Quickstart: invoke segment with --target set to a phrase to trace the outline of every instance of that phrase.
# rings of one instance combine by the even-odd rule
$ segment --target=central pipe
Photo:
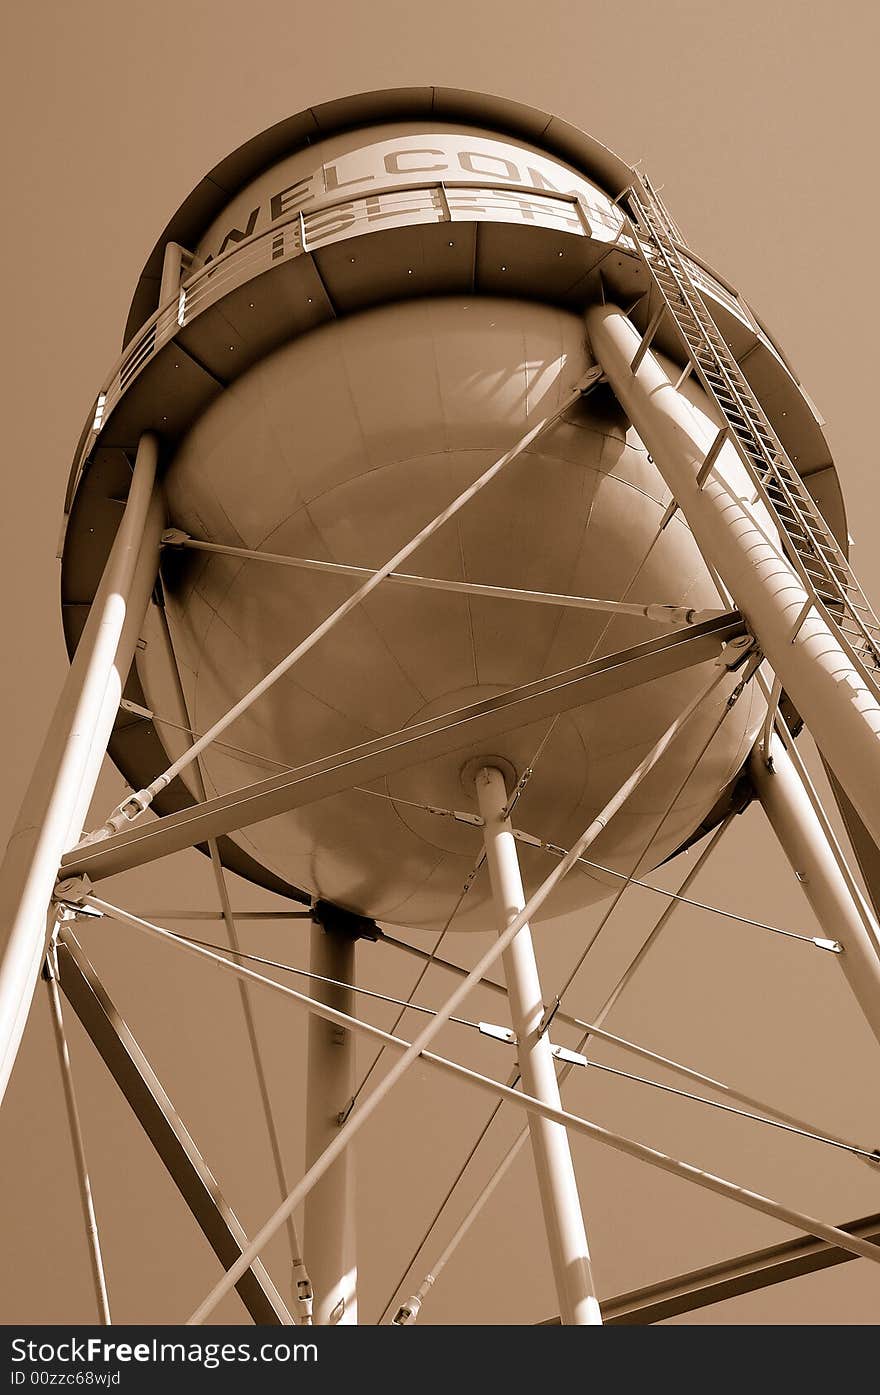
[[[313,1291],[313,1320],[316,1325],[357,1325],[357,1281],[354,1197],[355,1177],[353,1149],[345,1150],[305,1199],[303,1245]],[[354,1090],[355,1043],[351,1032],[312,1013],[309,1018],[306,1138],[306,1164],[308,1168],[336,1136]],[[311,927],[310,969],[317,976],[309,982],[313,996],[350,1015],[355,1011],[353,992],[345,986],[355,981],[355,940],[342,931],[326,929],[316,920]],[[326,978],[337,980],[336,986],[324,982]]]

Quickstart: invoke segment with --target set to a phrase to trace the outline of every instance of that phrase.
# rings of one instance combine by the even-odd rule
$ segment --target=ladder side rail
[[[803,520],[812,533],[811,520],[823,530],[828,540],[827,544],[815,539],[820,554],[827,548],[841,568],[849,572],[854,585],[879,628],[880,623],[832,532],[786,452],[762,406],[702,301],[702,297],[671,237],[665,233],[659,207],[651,213],[633,194],[633,200],[647,228],[653,233],[658,249],[688,308],[704,337],[729,390],[743,411],[742,415],[756,431],[755,446],[772,468],[784,493],[796,495],[801,511],[810,516]],[[769,435],[773,448],[772,452],[757,428]],[[675,309],[664,296],[674,317],[678,319]],[[730,422],[732,429],[737,430],[735,423]],[[727,415],[719,401],[719,408]]]
[[[751,410],[775,444],[780,460],[761,437],[750,417],[748,405],[722,356],[720,345],[750,398],[755,397],[713,321],[711,332],[701,320],[709,314],[703,307],[702,316],[691,298],[698,293],[683,264],[678,269],[637,195],[630,195],[641,221],[653,238],[655,248],[677,289],[733,401],[744,409],[739,414],[752,430],[747,439],[767,465],[767,472],[783,495],[783,499],[796,521],[802,525],[805,557],[800,555],[797,543],[758,473],[743,437],[747,432],[732,419],[706,374],[706,365],[700,360],[696,345],[689,340],[687,330],[645,253],[644,240],[636,232],[636,240],[657,289],[668,306],[699,380],[731,428],[731,438],[763,503],[777,523],[785,549],[809,595],[814,599],[825,619],[839,632],[849,657],[862,668],[864,663],[857,650],[851,645],[838,617],[829,612],[804,561],[815,561],[824,580],[855,625],[870,653],[875,669],[880,668],[880,623],[832,535],[758,404]],[[833,543],[836,564],[844,572],[852,590],[857,592],[877,633],[872,635],[823,551],[803,507],[779,467],[788,467],[817,523]],[[673,256],[680,260],[672,247]]]

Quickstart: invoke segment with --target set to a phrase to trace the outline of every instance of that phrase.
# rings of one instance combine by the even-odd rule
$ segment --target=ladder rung
[[[836,583],[842,587],[847,575],[837,565],[832,563],[812,546],[808,544],[803,551],[829,578],[833,578]]]
[[[815,599],[821,602],[857,657],[875,672],[880,671],[880,623],[863,595],[834,536],[826,524],[794,466],[780,446],[759,401],[713,318],[698,288],[673,243],[665,222],[652,206],[643,210],[637,205],[642,222],[637,229],[640,250],[690,350],[693,363],[718,404],[748,468],[753,470],[775,515],[786,551],[797,563]]]
[[[829,560],[829,565],[833,566],[848,576],[850,573],[847,565],[843,560],[839,560],[834,551],[825,544],[813,534],[815,544]]]
[[[744,443],[755,444],[751,434],[748,429],[748,423],[734,405],[725,407],[725,414],[732,425],[737,431]]]
[[[847,599],[847,603],[854,612],[859,612],[869,617],[870,624],[877,627],[880,631],[880,621],[868,604],[853,600],[851,596]],[[844,589],[849,592],[856,590],[851,583],[847,583]]]
[[[814,557],[815,554],[808,537],[806,533],[796,527],[791,521],[780,517],[778,510],[776,515],[783,527],[787,535],[792,541],[797,546],[802,550],[805,556]]]
[[[781,508],[785,509],[802,523],[812,525],[812,521],[809,514],[802,508],[797,500],[791,500],[789,496],[771,484],[765,485],[769,497]]]
[[[802,521],[809,519],[809,515],[803,509],[797,500],[790,500],[790,495],[781,490],[778,485],[774,486],[771,484],[766,486],[768,494],[772,498],[779,501],[780,506],[787,509]]]
[[[668,237],[663,223],[646,209],[645,222],[648,236],[640,248],[692,352],[693,360],[718,403],[745,458],[756,471],[784,536],[807,575],[825,588],[831,585],[828,603],[849,605],[858,626],[862,614],[880,626],[850,578],[851,574],[833,535],[816,510],[794,466],[778,447],[772,429],[757,398],[701,298],[701,294]],[[843,591],[843,603],[837,590]]]
[[[839,594],[842,590],[841,577],[834,572],[830,567],[826,567],[824,571],[824,575],[830,583],[834,585]],[[848,604],[845,595],[840,596],[841,604]]]
[[[834,579],[829,577],[827,573],[817,572],[807,565],[808,559],[799,554],[797,554],[806,574],[810,577],[812,581],[818,585],[831,586],[832,590],[831,598],[842,605],[843,603],[834,585]]]
[[[838,626],[847,633],[861,638],[866,639],[870,642],[870,637],[866,635],[864,630],[859,625],[853,625],[847,626],[845,622],[847,617],[845,616],[837,622]]]
[[[815,532],[811,530],[803,535],[809,537],[811,544],[828,560],[828,564],[849,575],[849,570],[846,562],[816,536]],[[802,530],[808,527],[808,522],[794,513],[794,517]],[[777,508],[789,508],[785,505],[776,505]]]
[[[770,478],[774,489],[782,497],[790,497],[794,500],[804,516],[809,516],[812,512],[808,503],[795,488],[779,475],[774,466],[771,472]]]
[[[867,649],[871,649],[871,643],[870,638],[865,636],[861,630],[845,627],[842,622],[837,622],[837,628],[852,641],[857,640],[860,644],[852,646],[855,648],[861,648],[863,652]]]

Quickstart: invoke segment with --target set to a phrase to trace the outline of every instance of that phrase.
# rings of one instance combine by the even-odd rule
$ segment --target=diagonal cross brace
[[[62,925],[57,943],[58,978],[64,994],[133,1111],[224,1269],[228,1269],[249,1244],[247,1235],[223,1197],[218,1184],[124,1020],[105,991],[77,939],[67,925]],[[292,1325],[293,1319],[261,1262],[257,1259],[235,1286],[255,1325]]]
[[[848,1262],[857,1257],[848,1251],[812,1236],[802,1236],[794,1240],[742,1255],[604,1300],[601,1305],[605,1325],[644,1325],[656,1323],[783,1282]],[[843,1223],[838,1228],[861,1239],[880,1245],[880,1214],[872,1215]],[[560,1318],[554,1317],[539,1325],[557,1325]]]

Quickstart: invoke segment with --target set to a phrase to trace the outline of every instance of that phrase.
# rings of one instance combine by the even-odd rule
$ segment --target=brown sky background
[[[853,559],[869,594],[880,598],[875,440],[877,286],[870,250],[880,211],[876,189],[878,7],[872,3],[739,0],[738,4],[491,0],[250,3],[43,3],[8,12],[2,86],[4,150],[3,276],[5,421],[0,836],[10,827],[65,671],[55,554],[64,484],[81,425],[117,349],[133,285],[165,221],[209,167],[252,135],[304,106],[365,89],[430,83],[492,91],[559,114],[649,170],[695,249],[740,287],[780,341],[827,421],[855,540]],[[682,910],[609,1026],[873,1147],[880,1144],[877,1050],[830,955],[754,930]],[[86,947],[251,1234],[277,1204],[233,983],[107,922],[83,932]],[[1,1320],[88,1323],[94,1312],[53,1041],[41,989],[0,1122]],[[217,1264],[75,1022],[69,1029],[115,1320],[181,1322],[217,1279]],[[573,1109],[834,1222],[880,1209],[880,1175],[856,1160],[587,1071],[574,1077],[567,1098]],[[373,1321],[489,1108],[483,1096],[416,1068],[366,1132],[359,1150],[362,1320]],[[574,1148],[601,1296],[789,1236],[786,1228],[577,1139]],[[524,1153],[429,1298],[423,1321],[532,1323],[556,1311],[529,1157]],[[697,885],[698,896],[812,935],[817,928],[755,808],[735,824]],[[880,1310],[880,1270],[863,1260],[704,1311],[687,1320],[702,1323],[874,1323]],[[291,1180],[302,1171],[304,1017],[272,997],[257,1004]],[[649,922],[656,900],[634,890],[571,995],[572,1009],[590,1015]],[[112,888],[131,907],[214,905],[207,865],[193,852]],[[563,976],[595,911],[544,928],[538,940],[547,996]],[[517,1127],[506,1118],[413,1274],[407,1293],[421,1278]],[[369,944],[359,951],[363,981],[405,994],[415,975],[412,960]],[[506,1050],[447,1029],[439,1048],[502,1076],[510,1066]],[[246,932],[254,949],[305,964],[305,934],[279,923]],[[107,769],[94,805],[102,814],[119,796],[119,776]],[[279,1239],[265,1257],[287,1293],[286,1250]],[[484,940],[453,936],[450,950],[463,962],[475,958]],[[271,898],[235,881],[237,907],[269,906]],[[420,999],[439,1003],[450,982],[438,972],[424,983]],[[243,1321],[241,1304],[228,1299],[217,1319]],[[385,1026],[394,1014],[363,1011]],[[472,1015],[492,1015],[478,997]]]

